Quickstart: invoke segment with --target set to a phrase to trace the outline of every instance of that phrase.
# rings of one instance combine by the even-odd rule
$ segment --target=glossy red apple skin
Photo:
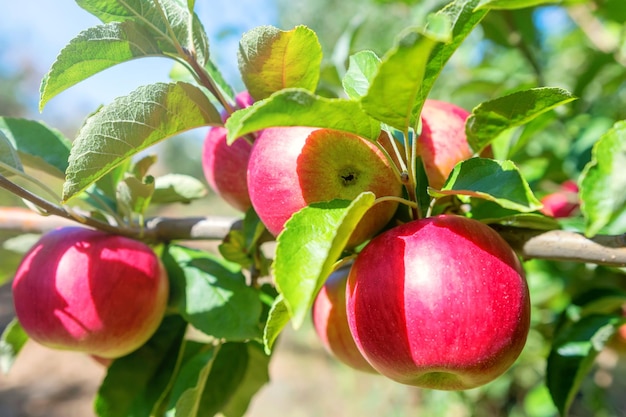
[[[280,127],[265,129],[256,139],[248,165],[248,187],[252,204],[259,217],[273,235],[277,236],[283,229],[286,222],[293,214],[311,203],[330,201],[334,199],[352,200],[364,191],[372,191],[377,197],[402,195],[402,186],[383,154],[374,144],[353,134],[333,130],[304,127]],[[351,236],[349,245],[356,245],[371,237],[388,223],[396,211],[397,203],[389,201],[375,205],[368,211]]]
[[[230,205],[237,210],[244,212],[251,207],[246,178],[247,166],[252,146],[250,142],[243,138],[238,138],[229,146],[227,142],[227,130],[221,126],[215,126],[209,130],[204,140],[202,150],[202,166],[205,177],[210,187]],[[246,90],[235,97],[238,108],[249,107],[254,101]]]
[[[377,373],[365,359],[356,346],[348,325],[346,310],[346,283],[350,266],[338,269],[330,275],[316,297],[312,310],[312,318],[315,331],[326,350],[341,362],[357,370],[370,373]]]
[[[378,372],[400,383],[438,390],[462,390],[477,387],[494,380],[512,365],[524,347],[530,324],[530,305],[528,289],[522,267],[515,253],[495,231],[480,222],[459,216],[441,215],[407,223],[384,232],[372,240],[356,258],[348,279],[346,298],[348,321],[354,340],[362,354]]]
[[[80,227],[65,227],[46,233],[27,253],[18,268],[12,285],[15,310],[18,320],[30,337],[41,344],[53,348],[80,351],[106,359],[120,357],[135,350],[145,343],[157,329],[163,317],[167,306],[169,287],[167,274],[160,260],[148,245],[132,239]]]
[[[437,189],[442,187],[454,167],[457,163],[472,157],[473,153],[469,146],[465,132],[465,123],[470,114],[467,110],[448,102],[427,99],[421,112],[422,130],[417,143],[418,154],[421,156],[430,186]]]
[[[556,218],[564,218],[571,217],[578,209],[580,204],[578,194],[578,185],[573,181],[568,180],[562,183],[558,191],[548,194],[541,199],[543,206],[541,212],[546,215]]]

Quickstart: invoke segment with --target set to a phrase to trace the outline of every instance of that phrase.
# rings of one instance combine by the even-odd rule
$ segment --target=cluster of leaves
[[[190,201],[205,196],[205,190],[196,178],[172,175],[155,178],[149,174],[154,157],[133,158],[158,142],[194,128],[223,125],[220,110],[232,114],[226,124],[230,141],[272,126],[312,126],[343,130],[376,142],[383,128],[407,147],[420,128],[420,110],[453,55],[477,27],[499,28],[493,14],[545,4],[549,0],[455,0],[428,18],[424,27],[404,31],[382,57],[369,50],[351,53],[338,86],[321,89],[323,53],[315,32],[303,25],[287,31],[267,26],[248,31],[239,42],[241,79],[256,102],[249,108],[235,111],[234,94],[210,59],[207,36],[194,11],[194,1],[166,0],[77,0],[78,4],[103,22],[79,34],[62,50],[41,84],[40,108],[58,94],[102,70],[140,57],[163,56],[188,71],[184,77],[179,70],[173,81],[143,86],[97,110],[88,118],[73,141],[39,122],[5,117],[0,120],[0,175],[26,178],[62,204],[86,206],[95,224],[112,224],[119,233],[130,234],[143,227],[147,208],[156,204]],[[259,247],[264,239],[263,226],[253,211],[246,213],[241,230],[233,230],[221,247],[221,257],[166,241],[162,256],[172,283],[170,311],[158,332],[143,348],[112,363],[95,401],[99,416],[160,415],[243,415],[251,398],[268,379],[267,369],[274,343],[287,323],[301,326],[322,283],[343,256],[348,237],[365,212],[376,202],[373,195],[365,192],[352,201],[332,201],[308,206],[293,216],[279,238],[271,270],[274,283],[262,285],[257,278],[270,268]],[[475,153],[491,147],[495,158],[473,158],[458,164],[440,191],[427,186],[418,160],[405,160],[412,182],[407,192],[420,206],[421,216],[447,208],[436,204],[451,197],[467,207],[467,215],[492,224],[543,230],[564,226],[536,212],[541,206],[526,175],[515,160],[544,126],[559,116],[555,108],[573,102],[576,96],[562,88],[539,85],[515,89],[476,104],[467,123],[467,137]],[[565,414],[598,352],[623,319],[618,313],[626,299],[612,292],[594,293],[570,305],[556,329],[547,369],[547,385],[557,408]],[[626,207],[625,177],[617,174],[626,157],[626,126],[623,122],[612,125],[593,147],[580,178],[583,220],[565,225],[589,236],[617,230]],[[5,331],[0,345],[4,369],[8,368],[27,338],[15,320]],[[59,197],[24,171],[26,165],[63,182],[63,195]],[[23,196],[35,208],[51,215],[49,207]],[[188,335],[190,325],[198,332]]]

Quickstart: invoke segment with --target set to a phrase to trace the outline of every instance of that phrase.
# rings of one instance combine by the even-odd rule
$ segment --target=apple
[[[529,293],[522,266],[515,253],[493,229],[475,220],[453,215],[440,215],[406,223],[383,232],[368,243],[356,258],[347,280],[346,301],[349,327],[360,352],[379,373],[400,383],[438,390],[462,390],[477,387],[492,381],[511,366],[524,347],[530,325],[530,308]]]
[[[166,310],[169,292],[168,276],[160,260],[149,246],[137,240],[81,227],[63,227],[44,234],[40,239],[26,254],[18,268],[12,285],[15,310],[18,319],[25,331],[33,340],[51,348],[80,351],[105,359],[116,358],[136,350],[150,338],[160,324]]]
[[[333,130],[307,127],[277,127],[263,130],[256,139],[250,157],[247,175],[248,190],[253,207],[261,220],[275,237],[282,231],[287,220],[296,212],[312,203],[341,199],[352,200],[365,191],[373,192],[377,197],[402,195],[402,185],[382,152],[372,142],[350,133]],[[354,246],[370,238],[388,223],[396,211],[397,202],[387,201],[375,205],[369,210],[351,235],[348,245]]]
[[[421,157],[430,186],[437,189],[442,187],[456,164],[473,156],[473,153],[469,146],[465,132],[465,124],[470,113],[461,107],[442,101],[427,99],[421,112],[422,130],[417,142],[417,152]]]
[[[226,140],[227,130],[222,126],[216,126],[209,129],[203,143],[202,154],[202,166],[205,177],[210,187],[229,204],[236,209],[245,212],[251,207],[246,178],[247,166],[253,144],[244,138],[239,138],[229,145]],[[249,107],[253,101],[248,92],[244,91],[236,95],[236,103],[239,108]],[[224,115],[224,119],[228,118]]]
[[[558,191],[546,195],[541,200],[543,207],[540,211],[544,214],[556,218],[566,218],[572,216],[579,206],[578,187],[574,181],[568,180],[561,184]]]
[[[354,369],[371,373],[376,373],[359,351],[351,334],[347,319],[346,308],[346,282],[350,268],[349,264],[333,272],[328,278],[315,299],[312,309],[312,318],[315,331],[326,350],[340,361]]]

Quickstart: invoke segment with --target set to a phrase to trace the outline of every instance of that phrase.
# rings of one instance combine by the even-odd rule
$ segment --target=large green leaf
[[[78,5],[98,18],[105,23],[132,21],[144,26],[158,43],[159,49],[165,53],[177,55],[178,51],[177,44],[189,52],[193,51],[201,66],[204,66],[208,59],[209,54],[208,47],[208,38],[200,20],[190,9],[187,1],[179,0],[162,0],[156,1],[134,0],[76,0]]]
[[[149,417],[161,399],[163,393],[168,387],[171,377],[177,366],[179,352],[187,326],[186,322],[179,316],[166,316],[155,334],[146,344],[131,354],[115,360],[110,366],[106,376],[97,394],[94,406],[98,417]]]
[[[284,298],[285,303],[292,317],[292,323],[296,329],[300,326],[313,303],[315,296],[332,270],[334,264],[338,259],[356,225],[368,209],[374,204],[375,196],[370,192],[363,192],[354,201],[338,200],[310,205],[295,213],[287,222],[284,229],[278,237],[273,271],[277,288]]]
[[[0,338],[0,372],[7,374],[9,371],[23,346],[25,345],[29,338],[16,318],[15,318],[5,328]]]
[[[86,29],[73,39],[61,51],[50,69],[43,79],[40,88],[40,99],[39,106],[40,112],[49,100],[61,92],[99,72],[118,64],[137,58],[162,55],[156,40],[145,27],[133,21],[115,22]]]
[[[471,148],[478,152],[483,149],[501,133],[511,128],[525,124],[540,115],[560,105],[571,102],[576,99],[571,93],[560,88],[545,87],[520,91],[482,103],[473,110],[466,123],[467,138]]]
[[[394,48],[383,57],[382,61],[366,95],[362,99],[362,106],[367,113],[374,118],[403,132],[416,127],[416,122],[423,103],[419,101],[427,63],[436,41],[428,37],[422,36],[418,31],[410,31],[402,37]]]
[[[481,21],[487,13],[487,10],[475,10],[479,0],[455,0],[448,4],[436,14],[445,16],[450,23],[452,30],[452,37],[450,41],[435,44],[427,63],[424,78],[420,91],[420,95],[416,100],[422,104],[427,97],[442,70],[448,61],[465,39]]]
[[[429,188],[429,194],[436,197],[451,195],[456,195],[464,201],[470,197],[479,198],[494,202],[507,209],[523,212],[532,212],[541,208],[542,204],[534,195],[528,184],[512,161],[500,161],[483,158],[472,158],[456,165],[446,182],[440,191]]]
[[[204,126],[222,124],[220,114],[202,91],[194,85],[179,82],[169,84],[159,83],[141,87],[126,96],[118,98],[92,115],[81,129],[71,149],[64,187],[64,200],[70,199],[106,174],[110,170],[135,154],[164,139],[191,129]]]
[[[581,183],[580,198],[582,202],[581,209],[586,221],[586,228],[585,232],[587,236],[594,236],[604,227],[626,210],[626,175],[624,170],[626,166],[626,121],[620,121],[601,137],[592,149],[592,158],[583,171]]]
[[[70,140],[57,130],[49,127],[43,122],[11,117],[0,117],[0,133],[4,134],[17,152],[22,164],[29,167],[39,170],[60,178],[64,178],[64,173],[67,168],[71,144]]]
[[[595,359],[606,343],[614,334],[619,326],[626,321],[623,317],[615,315],[594,314],[586,316],[564,328],[557,334],[547,361],[546,384],[554,402],[562,416],[566,416],[574,398],[581,386],[584,379],[592,368]]]
[[[220,258],[205,251],[195,250],[170,244],[164,257],[164,261],[172,282],[172,304],[186,320],[199,330],[210,336],[231,341],[238,341],[261,337],[261,331],[259,321],[262,311],[259,291],[246,285],[245,278],[238,265],[230,264]]]
[[[240,42],[238,58],[240,71],[244,82],[249,93],[257,101],[268,97],[275,92],[285,88],[301,88],[311,91],[315,91],[319,80],[322,57],[322,50],[315,32],[304,26],[298,26],[291,30],[284,31],[271,26],[260,26],[244,34]]]
[[[304,89],[286,89],[278,92],[266,99],[255,103],[249,107],[235,112],[226,122],[229,143],[246,134],[270,127],[279,126],[306,126],[335,129],[352,133],[368,139],[375,140],[380,135],[380,123],[368,116],[362,109],[358,101],[343,99],[331,99],[318,96]]]

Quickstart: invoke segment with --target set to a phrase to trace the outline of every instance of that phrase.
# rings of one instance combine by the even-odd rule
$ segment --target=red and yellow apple
[[[312,310],[312,318],[315,331],[326,350],[341,362],[357,370],[372,373],[376,373],[359,351],[352,337],[348,324],[346,310],[346,281],[350,269],[349,265],[341,268],[331,274],[328,278],[315,299]]]
[[[169,283],[167,274],[160,260],[149,246],[137,240],[79,227],[63,227],[47,233],[28,251],[18,268],[12,284],[14,304],[17,317],[24,330],[33,340],[51,348],[80,351],[105,359],[124,356],[142,346],[153,334],[160,324],[166,310],[169,292]]]
[[[247,179],[249,193],[252,204],[261,220],[272,234],[277,235],[282,231],[287,220],[296,212],[310,204],[338,199],[352,200],[365,191],[373,192],[377,197],[402,195],[402,185],[383,154],[372,142],[350,133],[327,129],[304,127],[278,127],[263,130],[255,141],[249,161]],[[374,205],[367,213],[351,235],[349,245],[356,245],[370,238],[388,223],[397,209],[397,202],[388,201]]]
[[[239,138],[229,145],[227,141],[227,129],[221,126],[215,126],[209,130],[203,143],[202,154],[202,165],[205,177],[211,188],[229,204],[238,210],[245,212],[251,207],[246,178],[247,166],[253,144],[244,138]],[[238,108],[244,108],[250,106],[253,101],[250,95],[245,91],[236,95],[236,101]]]
[[[460,216],[441,215],[410,222],[383,232],[369,242],[355,260],[348,278],[346,293],[348,323],[357,347],[370,364],[381,374],[400,383],[438,390],[465,390],[488,383],[506,371],[514,362],[524,347],[530,325],[530,305],[528,288],[520,261],[505,241],[492,229],[480,222]]]
[[[464,109],[451,103],[429,99],[424,104],[421,115],[422,125],[422,130],[417,142],[417,151],[421,158],[431,187],[438,189],[442,187],[456,164],[471,157],[473,153],[469,146],[465,132],[465,123],[470,113]]]

